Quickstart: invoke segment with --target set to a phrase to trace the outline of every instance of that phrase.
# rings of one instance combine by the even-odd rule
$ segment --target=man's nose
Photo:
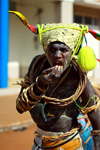
[[[56,51],[54,56],[57,58],[61,58],[61,51],[59,50],[57,51]]]

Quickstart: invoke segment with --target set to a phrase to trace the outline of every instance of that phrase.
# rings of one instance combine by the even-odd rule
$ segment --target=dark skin
[[[67,106],[57,106],[52,104],[46,103],[46,105],[42,99],[30,112],[33,119],[36,123],[38,127],[42,129],[47,131],[58,132],[66,132],[75,127],[78,125],[77,119],[78,113],[79,115],[79,110],[75,103],[73,103]],[[53,90],[55,86],[60,80],[64,74],[68,71],[71,61],[71,55],[72,53],[69,47],[67,47],[64,43],[58,42],[52,42],[48,47],[46,51],[46,56],[49,63],[49,64],[46,65],[44,70],[42,70],[42,72],[39,77],[38,84],[41,89],[45,89],[46,86],[49,85],[49,89],[47,91],[45,95],[50,97],[50,95]],[[77,69],[73,65],[71,69],[71,70],[64,81],[58,87],[52,94],[51,97],[53,97],[61,99],[70,97],[71,95],[75,93],[77,86],[78,88],[79,78],[79,74]],[[86,105],[90,97],[96,98],[95,97],[95,92],[89,80],[87,78],[86,86],[82,94],[81,93],[82,102],[82,106]],[[88,116],[91,122],[92,126],[94,130],[100,130],[100,113],[98,107],[97,109],[92,111],[88,113]],[[100,136],[94,136],[94,142],[95,150],[100,150]],[[91,98],[89,102],[87,107],[89,107],[95,104],[95,101]],[[35,85],[35,93],[38,95],[42,94],[41,93]],[[80,102],[80,97],[77,100],[78,105]],[[99,98],[100,98],[100,97],[98,94]]]
[[[62,131],[63,132],[69,131],[72,127],[77,126],[77,121],[75,117],[74,122],[72,117],[76,110],[76,106],[77,105],[73,104],[70,106],[65,107],[65,106],[62,107],[58,106],[60,107],[47,103],[49,104],[43,105],[45,104],[38,103],[38,105],[32,110],[31,111],[34,120],[35,117],[35,122],[37,123],[37,126],[45,130],[49,131],[58,132]],[[62,43],[54,43],[49,45],[47,50],[46,51],[46,56],[50,65],[49,68],[45,69],[40,76],[39,81],[39,85],[43,90],[47,84],[49,84],[49,88],[46,94],[48,97],[55,86],[55,85],[62,77],[65,72],[67,72],[68,68],[70,63],[71,57],[72,52],[71,51],[67,46]],[[74,91],[75,93],[76,88],[78,84],[78,78],[73,76],[69,74],[68,78],[63,82],[66,82],[66,85],[62,84],[59,86],[57,90],[53,93],[51,97],[54,97],[62,99],[67,97],[71,96]],[[42,108],[40,114],[35,116],[34,117],[34,112],[41,106]],[[47,116],[46,114],[52,114],[55,116],[53,117]],[[64,87],[66,90],[67,86],[68,88],[68,91],[73,91],[71,92],[65,92]],[[59,117],[60,115],[65,115],[63,119],[63,116],[60,119]],[[39,119],[41,112],[43,116]],[[73,74],[75,74],[75,72],[73,69]],[[62,89],[62,92],[61,93],[57,91],[61,91]],[[73,78],[73,82],[72,83],[72,78]],[[77,72],[75,76],[78,74]],[[71,86],[68,87],[68,85],[69,85]],[[58,126],[59,123],[59,128]],[[36,117],[37,116],[37,119]],[[59,118],[59,121],[58,119]]]

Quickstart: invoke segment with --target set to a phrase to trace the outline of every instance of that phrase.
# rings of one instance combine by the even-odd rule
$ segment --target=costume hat
[[[87,46],[87,41],[85,35],[85,33],[89,33],[88,32],[92,34],[92,36],[98,40],[100,40],[100,34],[97,33],[90,29],[89,28],[87,25],[81,25],[76,23],[70,24],[56,23],[46,24],[38,25],[40,24],[34,25],[30,25],[24,16],[20,13],[16,11],[9,11],[7,12],[13,13],[19,17],[19,18],[32,32],[36,34],[40,37],[40,41],[43,47],[43,48],[45,52],[48,46],[51,42],[58,41],[62,42],[68,46],[72,52],[71,60],[74,56],[74,55],[78,53],[77,63],[81,66],[82,70],[88,71],[93,70],[96,66],[97,62],[93,49]],[[80,49],[80,45],[82,44],[83,40],[83,38],[85,38],[86,44],[86,46]],[[99,58],[98,61],[100,61]]]

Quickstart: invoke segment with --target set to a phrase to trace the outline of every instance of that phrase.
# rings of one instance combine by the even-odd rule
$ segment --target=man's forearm
[[[95,150],[100,150],[100,135],[97,135],[93,136],[93,138]]]
[[[18,97],[16,101],[16,106],[19,113],[21,113],[25,111],[30,111],[33,107],[37,105],[40,100],[41,100],[43,95],[44,95],[48,88],[48,87],[47,85],[46,89],[43,89],[39,88],[38,83],[37,85],[38,80],[36,78],[36,81],[26,88],[23,89]]]

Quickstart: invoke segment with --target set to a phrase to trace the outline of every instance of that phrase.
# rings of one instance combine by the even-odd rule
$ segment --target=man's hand
[[[46,87],[44,86],[49,85],[55,82],[61,75],[63,71],[63,66],[60,66],[56,65],[56,66],[49,68],[43,71],[39,78],[38,83],[41,88]]]

